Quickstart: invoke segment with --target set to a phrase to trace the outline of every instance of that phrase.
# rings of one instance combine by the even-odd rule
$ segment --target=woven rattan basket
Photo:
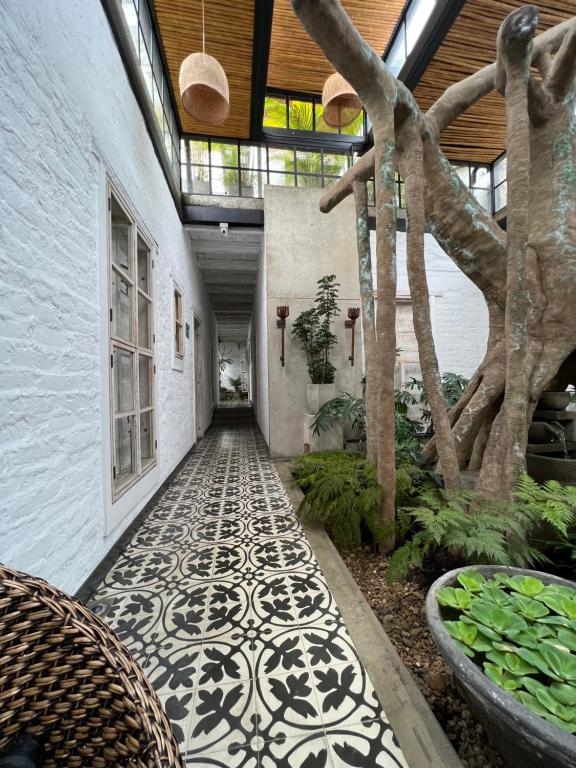
[[[130,766],[134,768],[183,768],[182,760],[168,720],[154,691],[139,666],[109,628],[78,601],[42,580],[0,565],[0,753],[15,736],[25,732],[39,737],[45,744],[45,768],[108,768],[114,766]]]

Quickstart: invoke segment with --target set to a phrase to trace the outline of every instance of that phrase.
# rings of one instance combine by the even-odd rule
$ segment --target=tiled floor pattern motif
[[[212,429],[165,492],[96,591],[91,606],[105,618],[141,664],[154,685],[173,724],[188,766],[223,768],[340,768],[348,765],[357,768],[406,768],[406,763],[357,654],[258,430],[249,425]]]

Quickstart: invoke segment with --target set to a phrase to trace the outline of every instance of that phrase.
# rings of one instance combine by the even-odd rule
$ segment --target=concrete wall
[[[337,370],[335,382],[337,391],[360,392],[362,372],[360,355],[354,367],[349,363],[351,332],[344,327],[348,307],[360,305],[357,265],[354,203],[351,198],[340,204],[337,209],[328,215],[320,213],[318,205],[322,190],[265,187],[265,234],[268,341],[268,383],[270,430],[269,447],[273,456],[291,456],[303,450],[305,413],[307,409],[307,385],[310,381],[307,371],[304,352],[291,338],[292,323],[299,314],[313,305],[319,277],[335,273],[340,284],[339,295],[340,314],[332,329],[339,337],[331,359]],[[288,304],[290,311],[285,336],[285,368],[280,365],[281,342],[280,332],[276,327],[276,306]],[[356,324],[356,343],[360,343],[360,323]]]
[[[488,314],[482,293],[464,274],[442,249],[430,233],[425,235],[425,253],[426,269],[431,300],[431,315],[437,355],[441,372],[452,372],[471,377],[484,356],[488,334]],[[397,295],[404,298],[410,295],[406,265],[406,233],[399,232],[397,238]],[[375,264],[375,233],[371,232],[371,237],[374,286],[376,285]]]
[[[212,314],[190,249],[100,3],[81,0],[24,1],[0,0],[0,149],[0,295],[0,436],[0,561],[46,578],[70,592],[78,587],[195,441],[193,313],[203,324],[206,381],[202,419],[205,428],[211,419],[210,344],[214,334]],[[158,465],[115,504],[111,505],[106,222],[106,173],[116,181],[157,244],[155,278]],[[174,367],[172,300],[174,279],[184,292],[184,318],[191,328],[183,366]]]
[[[268,335],[267,282],[266,265],[267,261],[266,250],[267,234],[265,229],[263,246],[259,265],[251,325],[251,357],[253,372],[253,389],[252,396],[256,421],[268,445],[270,444],[269,393],[268,366]],[[275,318],[270,318],[270,327],[275,329]]]

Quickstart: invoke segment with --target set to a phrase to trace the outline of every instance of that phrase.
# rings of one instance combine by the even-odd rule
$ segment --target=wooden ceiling
[[[496,35],[503,20],[513,10],[525,4],[522,0],[467,0],[462,9],[422,77],[414,92],[421,109],[428,109],[442,94],[448,86],[463,79],[496,59]],[[491,92],[473,106],[452,125],[443,132],[441,138],[442,146],[447,156],[453,160],[471,160],[479,162],[493,162],[506,148],[506,120],[504,99],[495,92]],[[545,0],[539,3],[535,0],[540,9],[540,32],[576,14],[576,0]]]
[[[179,97],[178,79],[181,62],[189,54],[202,49],[202,0],[155,0],[156,14],[181,122],[184,132],[243,138],[249,138],[252,80],[252,55],[255,0],[205,0],[206,53],[212,55],[220,61],[228,78],[230,93],[230,115],[222,124],[215,126],[196,121],[185,112]]]
[[[307,35],[291,7],[290,0],[275,0],[267,81],[267,87],[310,94],[321,94],[325,79],[335,71],[320,49]],[[380,54],[384,52],[404,6],[406,0],[342,0],[342,4],[363,38]]]

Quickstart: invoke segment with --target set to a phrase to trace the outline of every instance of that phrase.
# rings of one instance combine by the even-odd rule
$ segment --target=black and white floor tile
[[[188,765],[233,768],[407,768],[407,764],[356,651],[259,432],[250,425],[212,429],[173,481],[95,592],[90,606],[105,618],[141,664],[158,693],[170,719]]]

